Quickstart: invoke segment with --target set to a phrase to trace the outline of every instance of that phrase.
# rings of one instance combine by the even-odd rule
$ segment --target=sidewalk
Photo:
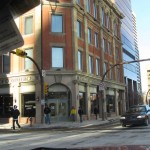
[[[56,128],[54,129],[61,128],[79,128],[95,125],[100,125],[113,123],[117,123],[118,122],[119,124],[119,117],[111,117],[104,121],[103,122],[101,118],[100,118],[97,120],[88,120],[81,122],[83,123],[77,122],[73,122],[69,121],[63,122],[53,122],[49,125],[45,124],[33,124],[31,128],[29,124],[20,124],[22,129],[39,129],[54,128],[52,129]],[[13,124],[8,123],[10,124],[0,124],[0,129],[11,129],[12,125]]]

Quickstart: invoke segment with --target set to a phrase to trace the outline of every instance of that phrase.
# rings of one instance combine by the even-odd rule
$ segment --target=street
[[[149,135],[150,130],[150,126],[138,126],[122,128],[120,125],[116,125],[112,127],[109,126],[105,127],[93,126],[84,128],[68,129],[57,130],[57,129],[53,130],[49,129],[44,130],[24,131],[17,131],[1,132],[0,141],[0,149],[3,150],[30,150],[34,148],[42,147],[55,148],[66,148],[87,147],[107,146],[126,145],[132,145],[149,144],[150,134]]]

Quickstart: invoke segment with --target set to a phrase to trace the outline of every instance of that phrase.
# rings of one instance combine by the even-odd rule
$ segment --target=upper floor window
[[[108,63],[106,61],[104,64],[104,72],[102,73],[105,73],[108,69]],[[109,72],[108,72],[105,77],[108,78],[108,76]]]
[[[61,32],[62,34],[63,30],[63,20],[62,15],[52,15],[52,21],[51,28],[51,32]]]
[[[101,22],[102,20],[102,25],[104,25],[105,21],[105,17],[104,10],[102,7],[101,12],[101,20],[102,18]]]
[[[77,21],[77,35],[80,39],[81,37],[81,22],[79,21]]]
[[[118,36],[118,26],[116,22],[114,22],[114,35]]]
[[[91,73],[92,75],[93,71],[93,57],[91,56],[89,56],[89,73]]]
[[[107,42],[106,44],[106,40],[107,39],[103,38],[103,48],[104,52],[107,52],[107,44],[106,46]]]
[[[80,0],[76,0],[77,3],[80,4]]]
[[[86,0],[87,2],[87,12],[90,13],[90,0]]]
[[[78,70],[82,70],[82,53],[79,49],[78,52]]]
[[[110,77],[111,81],[113,78],[113,69],[111,69],[109,70]],[[110,65],[110,68],[112,68],[113,65]]]
[[[64,66],[64,49],[60,47],[52,47],[52,60],[51,58],[52,62],[52,67],[55,68],[63,68]]]
[[[112,55],[112,46],[110,41],[108,41],[108,51],[109,55]]]
[[[106,16],[106,25],[107,29],[111,30],[110,29],[110,18],[108,14]]]
[[[25,59],[25,70],[28,70],[33,69],[33,63],[30,59],[26,58]],[[25,51],[29,57],[33,58],[33,49],[31,48],[27,49],[25,49]]]
[[[121,76],[120,71],[120,67],[117,67],[117,81],[121,81]]]
[[[100,61],[97,57],[96,62],[96,75],[100,75]]]
[[[33,32],[33,16],[27,16],[29,17],[25,17],[25,21],[24,32],[25,35],[32,34]]]
[[[91,30],[92,29],[88,28],[88,43],[91,43]]]
[[[95,2],[93,3],[94,11],[94,18],[98,19],[97,18],[97,6]]]
[[[2,63],[3,65],[2,67],[3,71],[2,69],[3,73],[9,73],[10,71],[10,57],[8,52],[7,54],[3,54],[2,57]]]
[[[94,35],[95,43],[95,47],[98,48],[98,33],[95,32]]]
[[[117,46],[116,48],[116,59],[120,58],[119,57],[119,50]]]

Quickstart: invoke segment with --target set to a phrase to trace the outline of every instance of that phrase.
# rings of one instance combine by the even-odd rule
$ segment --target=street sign
[[[4,10],[0,10],[0,54],[6,53],[12,50],[22,46],[24,43],[23,39],[13,18],[11,14],[8,9],[2,9]]]
[[[103,82],[102,81],[99,85],[99,91],[103,91],[105,88],[105,83]]]

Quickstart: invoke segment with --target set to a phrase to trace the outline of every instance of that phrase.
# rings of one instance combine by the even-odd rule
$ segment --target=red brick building
[[[110,1],[78,0],[61,0],[53,1],[43,0],[39,6],[25,14],[16,20],[20,31],[24,39],[25,46],[21,47],[30,57],[34,59],[42,71],[43,77],[43,86],[45,82],[48,86],[48,93],[44,97],[45,101],[51,109],[51,117],[52,121],[69,120],[70,112],[72,106],[74,106],[77,110],[79,106],[83,109],[84,115],[84,119],[94,119],[94,106],[98,107],[100,116],[101,117],[104,112],[108,116],[116,115],[117,116],[125,110],[125,96],[124,92],[125,88],[124,83],[123,70],[122,66],[118,66],[110,70],[105,77],[105,88],[103,94],[104,98],[103,100],[99,94],[99,85],[105,72],[116,63],[122,62],[122,46],[120,32],[121,23],[120,20],[124,17]],[[26,58],[21,58],[15,55],[11,55],[10,65],[11,63],[10,72],[7,74],[3,73],[3,68],[0,68],[1,90],[0,94],[1,98],[5,100],[8,94],[10,97],[11,105],[16,103],[20,108],[22,122],[25,122],[28,116],[27,111],[30,106],[34,106],[36,122],[40,122],[43,118],[41,103],[41,84],[39,74],[33,62]],[[2,84],[6,77],[10,81],[6,84]],[[7,86],[8,91],[3,88]],[[4,56],[0,59],[4,60]]]

